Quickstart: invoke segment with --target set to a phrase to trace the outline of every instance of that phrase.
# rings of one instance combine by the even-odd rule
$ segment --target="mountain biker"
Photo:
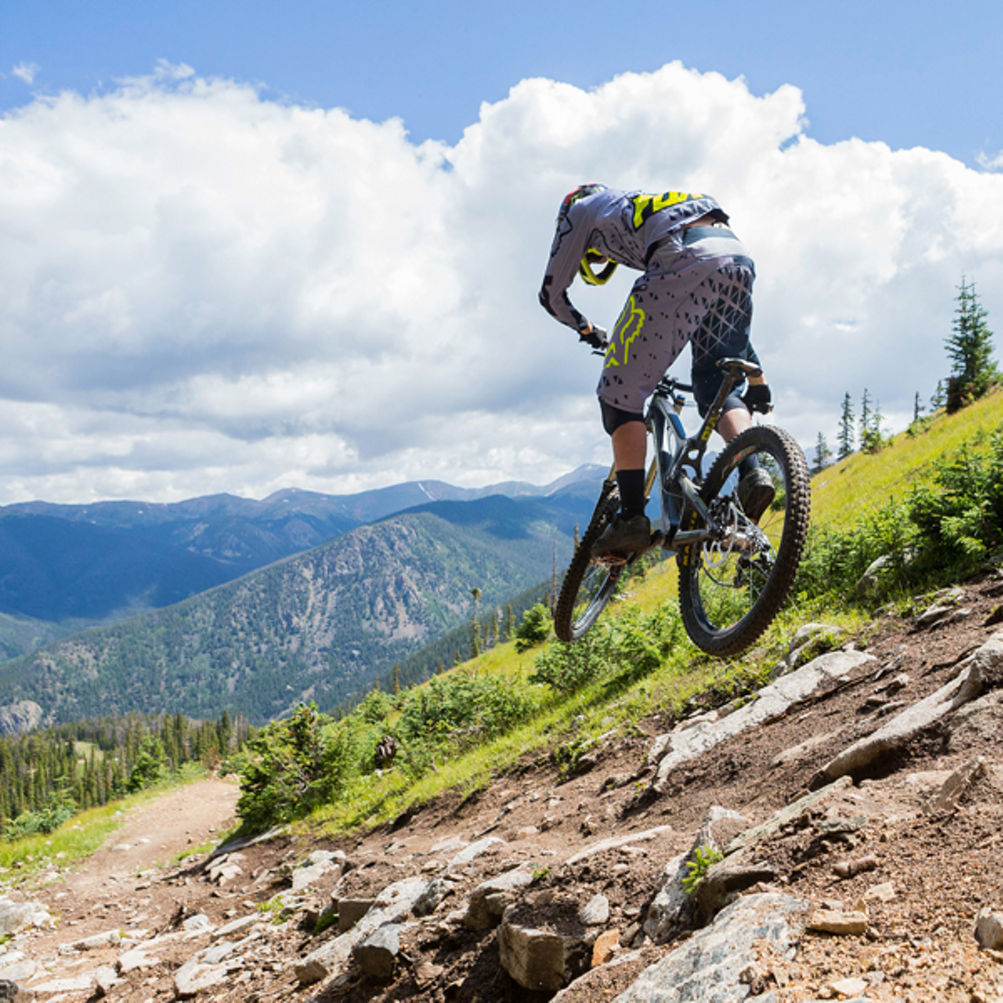
[[[611,437],[621,507],[618,515],[594,545],[593,554],[627,556],[647,549],[652,537],[644,499],[646,440],[643,412],[644,401],[687,344],[692,346],[692,383],[700,414],[704,415],[720,387],[719,359],[735,356],[760,365],[749,339],[754,265],[743,245],[727,226],[729,217],[710,195],[681,192],[650,193],[618,190],[599,184],[584,184],[569,192],[560,205],[550,258],[538,298],[550,315],[578,332],[580,340],[605,351],[604,368],[597,388],[604,429]],[[573,306],[566,292],[577,273],[588,285],[603,285],[619,263],[641,271],[609,338]],[[772,392],[762,376],[750,378],[743,397],[741,384],[728,398],[717,430],[727,442],[751,425],[750,410],[769,411]],[[774,498],[773,482],[754,457],[741,463],[738,496],[747,516],[756,521]]]

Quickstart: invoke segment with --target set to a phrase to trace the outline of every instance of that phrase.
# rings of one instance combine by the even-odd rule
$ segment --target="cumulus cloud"
[[[809,446],[820,429],[833,441],[842,393],[869,391],[891,423],[911,414],[914,391],[927,398],[946,367],[944,349],[961,272],[974,279],[993,322],[1003,262],[1003,177],[926,149],[900,150],[855,140],[824,147],[811,139],[802,95],[793,85],[757,96],[741,81],[670,64],[651,74],[624,74],[589,92],[544,78],[521,81],[502,101],[486,104],[456,144],[410,142],[403,121],[368,122],[345,112],[265,101],[253,87],[165,64],[102,95],[40,97],[0,118],[0,327],[5,333],[5,365],[0,372],[0,470],[4,475],[0,501],[132,496],[167,500],[224,490],[258,497],[285,486],[344,492],[424,476],[471,484],[517,477],[542,482],[608,453],[592,396],[598,363],[535,302],[558,201],[584,179],[652,190],[699,189],[716,194],[758,262],[754,337],[780,402],[776,417]],[[572,297],[596,322],[609,327],[631,282],[623,271],[602,291],[573,286]]]

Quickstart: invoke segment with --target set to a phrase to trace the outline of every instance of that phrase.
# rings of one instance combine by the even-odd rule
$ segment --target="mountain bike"
[[[704,473],[706,445],[720,418],[730,391],[746,377],[761,375],[760,368],[741,359],[723,359],[719,364],[725,377],[697,433],[688,437],[679,416],[693,387],[666,376],[657,384],[645,413],[645,425],[654,442],[653,458],[646,474],[645,498],[657,487],[661,515],[652,521],[651,548],[659,547],[676,555],[679,572],[679,606],[684,627],[695,644],[707,653],[720,656],[734,655],[746,649],[759,637],[780,610],[793,582],[806,538],[810,512],[809,474],[803,452],[789,432],[771,425],[754,425],[732,439]],[[641,557],[592,556],[593,545],[619,511],[619,497],[614,468],[610,469],[589,523],[576,548],[553,610],[557,638],[568,643],[579,639],[591,628],[614,594],[623,574]],[[737,495],[739,464],[753,455],[770,475],[775,491],[772,502],[756,521],[747,516]]]

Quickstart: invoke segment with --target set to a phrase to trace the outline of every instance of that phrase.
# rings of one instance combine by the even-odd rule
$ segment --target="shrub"
[[[358,755],[356,734],[346,722],[337,722],[318,712],[315,704],[300,705],[288,719],[268,724],[249,739],[245,750],[235,761],[242,789],[236,809],[247,829],[255,831],[308,814],[313,808],[334,798],[354,771]]]
[[[550,612],[544,604],[538,603],[525,612],[515,632],[515,646],[517,651],[522,652],[546,640],[551,632],[552,620]]]

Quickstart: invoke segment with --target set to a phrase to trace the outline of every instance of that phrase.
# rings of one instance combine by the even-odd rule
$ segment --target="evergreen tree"
[[[846,392],[843,399],[839,428],[837,437],[838,453],[838,459],[843,459],[851,454],[854,450],[855,437],[854,432],[854,418],[850,393]]]
[[[829,463],[832,456],[832,452],[828,445],[822,432],[819,432],[817,437],[815,451],[813,473],[817,473],[826,467]]]
[[[870,453],[874,453],[880,450],[884,444],[884,438],[881,427],[883,420],[879,402],[875,401],[874,407],[869,414],[867,427],[862,431],[861,440],[861,450]]]
[[[871,400],[868,388],[864,387],[861,403],[861,411],[859,421],[859,437],[862,447],[864,446],[871,426],[872,415],[871,404]]]
[[[914,394],[914,405],[913,422],[918,421],[922,414],[922,407],[920,401],[920,395],[918,391]]]
[[[946,339],[947,352],[953,366],[952,375],[954,386],[949,388],[947,410],[951,411],[984,395],[999,375],[993,359],[993,336],[986,322],[988,314],[979,302],[973,282],[968,284],[963,276],[958,292],[952,335]]]
[[[930,408],[933,413],[945,405],[945,393],[942,379],[938,380],[934,394],[930,398]]]

